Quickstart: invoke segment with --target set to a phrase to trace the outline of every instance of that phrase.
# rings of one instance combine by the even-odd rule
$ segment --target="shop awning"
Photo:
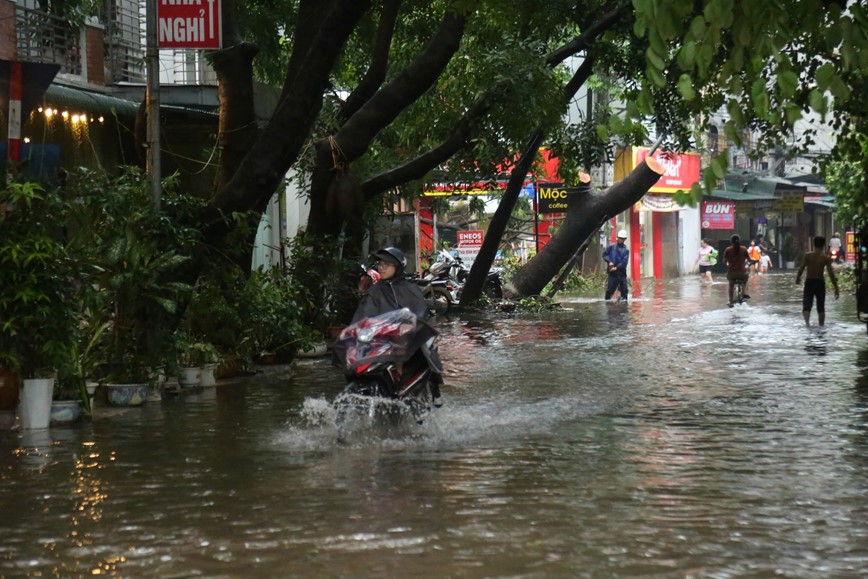
[[[137,115],[140,103],[135,101],[120,98],[61,85],[51,85],[46,92],[43,99],[44,103],[59,109],[68,109],[70,113],[77,112],[84,112],[92,114],[113,115],[120,117],[132,119]],[[170,113],[216,118],[220,112],[212,107],[193,105],[191,106],[161,103],[160,109],[163,114]]]
[[[803,185],[798,185],[786,179],[775,177],[759,176],[747,173],[728,173],[720,188],[714,190],[716,197],[719,193],[721,198],[740,200],[758,200],[773,199],[789,195],[806,195],[808,188]],[[738,195],[748,195],[751,197],[742,197]]]
[[[835,197],[830,195],[818,196],[811,196],[809,195],[804,198],[805,203],[810,204],[818,205],[826,207],[832,208],[836,206],[836,201]]]
[[[114,114],[120,117],[135,118],[139,107],[139,103],[114,97],[55,84],[47,89],[43,99],[45,104],[49,104],[59,109],[69,109],[69,112],[85,112],[95,114]]]
[[[737,201],[758,201],[773,200],[777,198],[773,193],[743,192],[739,190],[735,191],[722,189],[714,189],[711,196],[715,198]]]

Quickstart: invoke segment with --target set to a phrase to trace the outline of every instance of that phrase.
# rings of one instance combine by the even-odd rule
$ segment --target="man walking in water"
[[[816,236],[813,240],[814,251],[805,255],[801,266],[797,274],[796,283],[800,283],[802,273],[807,269],[803,293],[803,316],[806,325],[810,325],[810,315],[814,299],[816,297],[816,302],[819,326],[823,326],[825,319],[825,288],[824,267],[828,272],[835,289],[835,299],[839,299],[839,286],[832,265],[832,259],[824,254],[825,240],[824,236]]]
[[[628,297],[627,278],[627,267],[629,259],[629,250],[625,244],[627,234],[626,230],[622,229],[617,233],[617,242],[608,246],[603,253],[603,259],[607,264],[608,279],[605,294],[605,300],[610,300],[617,287],[620,293],[619,302],[622,300],[626,301]]]
[[[746,300],[750,297],[746,292],[749,273],[746,268],[745,263],[749,258],[747,249],[740,244],[740,236],[736,234],[731,237],[731,245],[725,249],[723,256],[724,263],[727,267],[727,279],[729,283],[728,294],[729,298],[728,307],[733,308],[733,297],[735,282],[740,279],[743,284],[745,293],[742,295]]]

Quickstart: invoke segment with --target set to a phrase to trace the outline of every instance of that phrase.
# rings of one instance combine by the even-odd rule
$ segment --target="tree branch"
[[[387,126],[405,109],[416,101],[435,83],[458,49],[464,30],[466,17],[450,10],[445,15],[437,32],[422,52],[396,78],[381,89],[351,117],[335,135],[334,139],[345,163],[352,162],[366,152],[370,144],[381,129]]]
[[[580,66],[576,71],[573,76],[564,88],[564,96],[567,102],[569,102],[592,74],[593,70],[594,59],[592,55],[588,54],[585,58]]]
[[[341,108],[339,115],[341,121],[347,120],[373,96],[386,78],[387,67],[389,59],[390,49],[399,10],[402,0],[385,0],[382,9],[372,60],[367,72],[356,88],[351,93]]]
[[[225,215],[232,212],[264,207],[288,169],[297,158],[322,107],[323,96],[334,63],[360,18],[369,7],[369,0],[340,0],[330,4],[331,9],[328,15],[310,36],[311,41],[304,58],[293,58],[299,65],[295,76],[287,78],[280,100],[272,117],[263,129],[259,139],[250,150],[229,183],[218,191],[212,204],[215,213]],[[285,127],[295,127],[294,131],[287,131]],[[215,221],[223,221],[215,215]]]
[[[487,95],[476,102],[462,117],[445,140],[441,144],[400,166],[371,178],[362,185],[362,189],[365,199],[368,200],[386,191],[409,181],[421,178],[430,171],[446,161],[465,145],[475,129],[475,123],[485,115],[490,107],[490,100]]]
[[[568,58],[582,51],[586,50],[593,44],[596,39],[610,28],[625,14],[629,13],[632,9],[632,4],[628,2],[615,7],[594,23],[583,33],[564,45],[549,54],[546,59],[547,64],[553,67],[561,63]]]

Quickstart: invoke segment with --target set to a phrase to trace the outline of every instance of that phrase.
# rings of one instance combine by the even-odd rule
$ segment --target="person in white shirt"
[[[768,253],[762,252],[759,263],[759,271],[764,274],[768,272],[772,267],[771,263],[771,259]]]
[[[694,271],[698,264],[701,281],[706,281],[712,284],[712,269],[717,260],[717,252],[707,239],[701,239],[700,246],[694,266]]]

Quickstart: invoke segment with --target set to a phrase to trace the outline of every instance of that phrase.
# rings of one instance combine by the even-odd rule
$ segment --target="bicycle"
[[[745,280],[739,278],[739,279],[734,280],[733,296],[733,300],[729,305],[729,307],[733,307],[735,303],[743,304],[748,297],[744,294]]]
[[[740,304],[744,304],[744,282],[740,279],[735,281],[734,290],[734,297],[733,302],[736,302]]]

